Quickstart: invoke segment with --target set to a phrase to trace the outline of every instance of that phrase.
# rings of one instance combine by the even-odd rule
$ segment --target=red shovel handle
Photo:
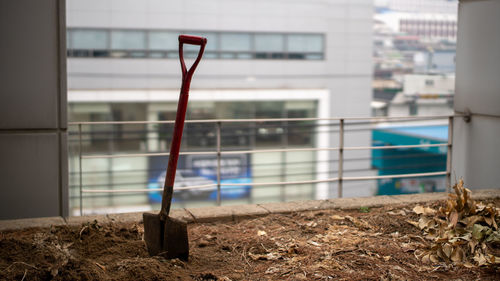
[[[205,45],[207,41],[207,39],[202,37],[189,35],[180,35],[179,38],[179,42],[182,43],[196,45]]]
[[[171,145],[167,170],[162,199],[162,206],[160,212],[160,219],[164,221],[167,217],[169,213],[173,194],[173,189],[177,165],[183,130],[188,101],[189,91],[191,79],[194,72],[202,57],[206,45],[207,39],[202,37],[186,35],[179,35],[179,55],[182,72],[182,83],[174,128],[173,136]],[[197,58],[189,70],[186,70],[183,54],[183,44],[199,45],[200,49]]]

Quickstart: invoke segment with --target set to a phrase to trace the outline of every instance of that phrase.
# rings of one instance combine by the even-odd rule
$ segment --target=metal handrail
[[[311,184],[329,182],[336,182],[340,180],[337,176],[336,178],[332,178],[320,180],[289,181],[287,182],[273,182],[251,183],[221,183],[220,186],[263,186],[286,185],[292,185]],[[347,177],[343,177],[343,181],[354,181],[367,180],[384,179],[397,178],[420,177],[436,176],[443,175],[447,174],[446,170],[441,172],[416,173],[408,174],[387,175],[377,176],[369,176]],[[83,192],[88,193],[114,193],[147,192],[152,192],[163,191],[163,188],[153,188],[149,189],[124,189],[120,190],[112,189],[83,189]],[[205,188],[216,187],[219,185],[215,183],[214,184],[200,185],[196,186],[176,187],[175,190],[185,190]]]
[[[183,190],[205,188],[217,188],[217,204],[221,205],[221,186],[251,186],[294,185],[338,182],[338,197],[342,197],[342,187],[343,181],[352,181],[397,178],[420,177],[446,175],[448,189],[451,182],[451,158],[453,123],[453,118],[463,115],[435,115],[433,116],[416,116],[382,117],[310,118],[287,118],[265,119],[222,119],[200,120],[186,120],[186,123],[216,123],[217,144],[216,151],[188,152],[181,152],[180,155],[217,155],[217,182],[213,184],[193,186],[176,187],[176,190]],[[298,151],[339,151],[338,177],[332,178],[315,180],[248,183],[221,183],[220,168],[222,155],[279,152],[295,152]],[[264,122],[292,122],[295,121],[339,121],[339,147],[317,148],[313,147],[307,148],[290,148],[222,151],[220,138],[221,132],[221,123]],[[448,147],[446,171],[436,172],[371,176],[343,177],[343,152],[347,150],[370,150],[416,148],[430,148],[433,147]],[[368,120],[373,123],[388,122],[393,122],[401,120],[411,121],[422,120],[448,119],[448,142],[435,144],[403,145],[344,147],[344,128],[347,120]],[[110,158],[135,157],[166,156],[170,153],[149,153],[115,154],[82,155],[82,125],[108,125],[131,124],[173,124],[175,121],[168,121],[115,121],[93,122],[69,122],[70,126],[78,126],[79,142],[79,179],[80,213],[83,214],[83,193],[117,193],[150,192],[162,191],[162,188],[146,189],[91,189],[83,188],[82,177],[82,159]]]
[[[218,151],[190,152],[180,152],[179,155],[215,155],[219,153],[223,155],[246,154],[262,153],[281,152],[315,151],[329,151],[340,150],[340,147],[334,147],[330,148],[303,148],[281,149],[246,150],[224,151],[216,152]],[[343,150],[374,150],[391,149],[414,148],[441,147],[448,146],[448,143],[444,143],[440,144],[433,144],[411,145],[380,146],[371,146],[349,147],[344,147]],[[165,156],[169,156],[170,153],[144,153],[122,154],[118,154],[112,155],[108,154],[90,155],[82,156],[82,159],[109,158],[139,157]]]
[[[451,115],[430,115],[428,116],[397,116],[375,117],[342,117],[320,118],[315,117],[311,118],[266,118],[258,119],[260,118],[248,119],[214,119],[192,120],[186,120],[185,123],[236,123],[259,122],[281,122],[285,121],[289,122],[300,121],[324,121],[357,120],[368,120],[378,122],[404,120],[408,121],[415,120],[428,120],[449,118]],[[173,124],[175,120],[165,120],[161,121],[98,121],[70,122],[67,124],[71,126],[84,125],[122,125],[145,124]],[[453,117],[463,116],[461,115],[455,115]]]

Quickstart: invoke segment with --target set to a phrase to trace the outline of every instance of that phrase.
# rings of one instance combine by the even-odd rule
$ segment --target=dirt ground
[[[286,215],[275,215],[229,223],[189,224],[190,258],[188,262],[148,256],[142,237],[144,232],[142,223],[121,224],[117,223],[102,224],[94,222],[76,227],[66,226],[28,229],[20,231],[0,232],[0,280],[250,280],[452,280],[500,280],[500,267],[477,267],[471,268],[443,263],[425,264],[415,257],[415,252],[429,247],[429,241],[424,238],[420,230],[406,221],[419,219],[412,211],[413,206],[390,206],[382,208],[362,208],[358,210],[333,210],[295,213]],[[495,205],[500,207],[500,200],[495,200]],[[431,204],[434,208],[444,202]]]

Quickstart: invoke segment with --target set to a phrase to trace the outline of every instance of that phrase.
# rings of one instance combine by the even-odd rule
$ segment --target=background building
[[[89,1],[69,0],[67,10],[69,114],[70,121],[141,120],[170,120],[174,119],[180,84],[180,70],[177,54],[177,35],[183,33],[207,36],[208,42],[205,56],[193,78],[187,119],[305,117],[368,116],[370,112],[372,66],[371,57],[373,4],[370,0],[343,3],[324,0],[306,1],[229,1],[225,0],[205,1]],[[222,128],[229,139],[223,141],[224,149],[268,147],[327,147],[339,144],[336,129],[325,127],[323,135],[318,135],[316,123],[306,122],[300,126],[279,124],[255,129],[231,126]],[[250,158],[252,181],[297,180],[334,177],[337,152],[306,152],[255,154]],[[136,152],[166,151],[169,126],[139,125],[84,126],[83,131],[87,134],[83,144],[85,153]],[[93,188],[137,188],[151,181],[151,160],[146,158],[122,159],[88,159],[83,162],[85,186]],[[336,185],[318,184],[314,186],[288,187],[285,195],[278,189],[253,188],[251,201],[325,198],[337,195]],[[206,150],[214,147],[213,129],[194,125],[186,127],[185,150]],[[372,174],[368,151],[356,151],[347,156],[353,158],[344,167],[346,175]],[[373,195],[375,187],[373,182],[346,184],[344,196]],[[346,133],[346,145],[370,145],[370,131]],[[84,204],[95,207],[113,205],[117,197],[89,198]],[[133,205],[146,204],[147,196],[120,196],[120,202]],[[78,171],[77,156],[70,161],[73,175]],[[73,138],[72,155],[78,155],[77,138]],[[75,192],[79,179],[74,175],[70,180]],[[186,47],[189,56],[193,56],[198,50]],[[280,137],[287,130],[289,138]],[[285,162],[294,163],[283,168]],[[74,199],[71,206],[79,205]]]

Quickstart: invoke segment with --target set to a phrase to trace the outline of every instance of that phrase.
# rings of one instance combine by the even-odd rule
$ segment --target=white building
[[[188,119],[304,117],[369,116],[371,95],[373,2],[369,0],[340,2],[327,0],[301,1],[261,0],[252,1],[244,0],[185,1],[177,0],[114,1],[108,0],[67,0],[69,117],[71,121],[138,120],[170,120],[174,118],[181,80],[177,51],[177,35],[183,33],[201,35],[209,39],[204,57],[195,73],[191,87]],[[334,177],[329,173],[336,170],[336,153],[322,152],[253,155],[251,162],[254,167],[275,159],[301,160],[312,164],[285,168],[291,173],[301,171],[304,176],[289,176],[287,180]],[[94,186],[147,181],[147,174],[125,175],[112,172],[121,170],[147,170],[147,159],[97,159],[83,163],[86,172],[107,170],[111,172],[86,183]],[[133,136],[125,130],[148,130],[147,140],[132,142],[113,142],[113,149],[121,151],[157,151],[166,149],[166,143],[161,140],[161,131],[153,126],[129,125],[117,128],[119,137]],[[305,192],[303,187],[289,188],[289,199],[325,198],[336,195],[335,187],[324,184]],[[305,141],[297,141],[296,146],[332,147],[337,145],[338,138],[335,133],[325,133]],[[349,157],[368,159],[345,163],[346,175],[360,175],[359,169],[370,173],[369,152],[365,151]],[[351,146],[366,146],[370,144],[370,131],[347,133],[345,143]],[[375,186],[365,183],[345,186],[345,196],[372,194]],[[253,173],[254,181],[271,181],[280,179],[280,175],[264,177],[269,170],[260,172],[256,168]],[[281,140],[257,141],[256,146],[282,146]],[[95,139],[93,149],[109,151],[109,142],[100,143]],[[96,136],[103,130],[102,126],[83,129]],[[133,196],[130,204],[140,204],[142,199]],[[196,49],[185,48],[189,56],[196,53]],[[201,149],[204,144],[192,144],[193,149]],[[277,193],[266,190],[262,196]],[[244,140],[237,145],[249,145]],[[131,185],[122,188],[139,188]]]
[[[455,84],[455,74],[441,75],[409,74],[403,76],[403,91],[397,94],[388,105],[388,116],[404,116],[413,115],[424,116],[449,115],[453,115],[453,100]]]

